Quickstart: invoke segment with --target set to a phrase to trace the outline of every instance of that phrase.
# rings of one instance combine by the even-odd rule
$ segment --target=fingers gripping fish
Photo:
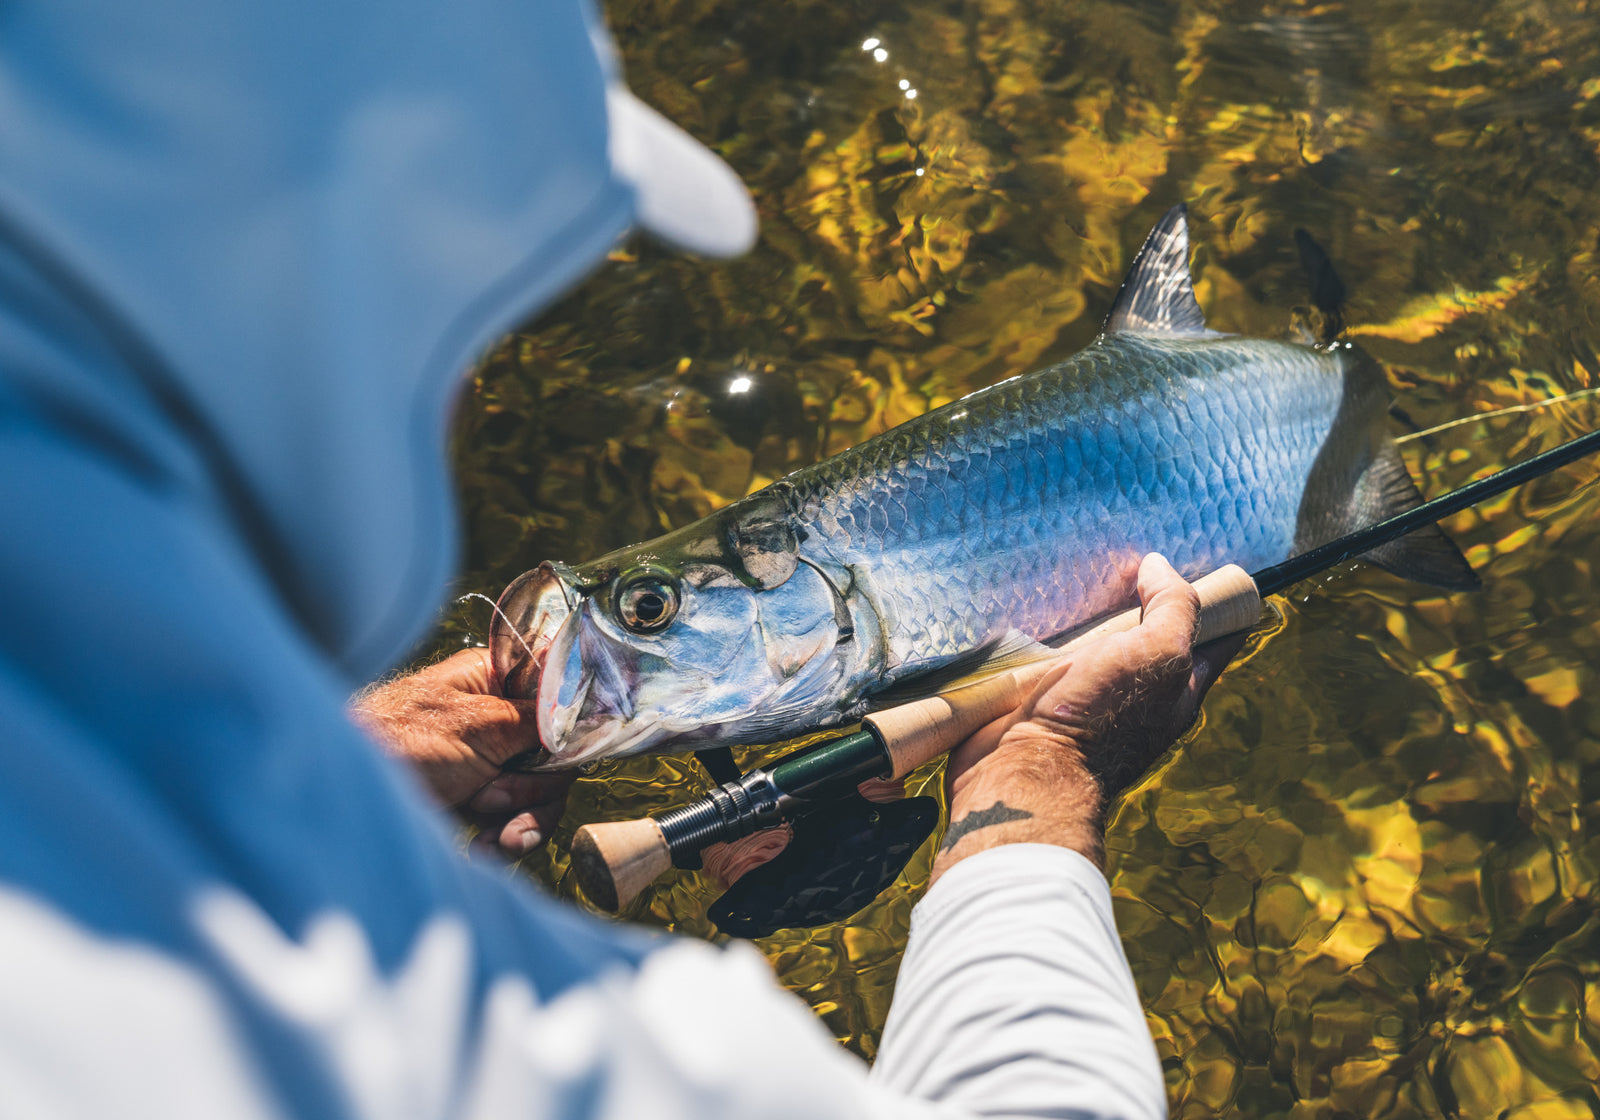
[[[1344,341],[1307,345],[1218,334],[1207,328],[1190,284],[1185,210],[1169,211],[1143,244],[1096,342],[1063,362],[983,389],[794,474],[691,525],[577,566],[545,562],[507,587],[490,634],[494,665],[507,694],[535,698],[545,766],[568,766],[629,754],[766,741],[860,717],[889,687],[970,662],[1016,634],[1042,642],[1128,603],[1140,557],[1159,550],[1189,579],[1231,562],[1255,571],[1420,502],[1386,428],[1388,393],[1383,373],[1369,356]],[[1466,560],[1440,530],[1428,528],[1367,556],[1394,573],[1450,588],[1477,586]]]

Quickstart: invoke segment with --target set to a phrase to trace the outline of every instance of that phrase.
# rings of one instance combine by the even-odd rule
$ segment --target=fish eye
[[[657,576],[647,575],[628,582],[619,589],[616,599],[618,617],[626,628],[636,633],[652,633],[660,630],[669,624],[677,613],[679,602],[677,591],[671,584]]]

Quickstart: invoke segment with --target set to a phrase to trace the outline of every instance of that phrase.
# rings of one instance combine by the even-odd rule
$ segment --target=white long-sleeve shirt
[[[1077,852],[1049,845],[1023,844],[992,848],[959,862],[939,880],[913,911],[911,935],[872,1079],[876,1085],[916,1099],[937,1102],[951,1115],[997,1117],[1164,1117],[1167,1100],[1160,1065],[1114,923],[1108,886],[1101,872]]]
[[[376,968],[363,930],[345,913],[322,914],[297,938],[286,935],[244,896],[221,889],[195,898],[193,922],[216,953],[216,973],[144,945],[96,934],[23,892],[0,890],[0,1111],[7,1117],[271,1117],[336,1113],[373,1120],[432,1117],[695,1118],[882,1117],[1160,1117],[1166,1111],[1161,1073],[1114,926],[1106,883],[1092,864],[1064,848],[1016,844],[982,853],[953,867],[918,905],[888,1026],[873,1070],[839,1047],[802,1003],[779,988],[756,951],[666,938],[634,964],[619,963],[544,999],[527,977],[508,972],[491,981],[485,999],[470,1000],[471,938],[459,918],[438,918],[417,937],[403,965],[389,977]],[[342,1099],[309,1110],[280,1084],[281,1062],[264,1066],[237,1023],[240,997],[313,1064],[323,1064]]]

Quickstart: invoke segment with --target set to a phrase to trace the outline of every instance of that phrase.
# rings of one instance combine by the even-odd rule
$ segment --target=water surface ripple
[[[462,589],[489,592],[545,557],[577,561],[689,521],[799,466],[980,386],[1066,355],[1091,340],[1141,236],[1173,201],[1190,203],[1199,295],[1215,328],[1280,337],[1306,301],[1291,233],[1303,225],[1327,247],[1349,288],[1351,336],[1381,359],[1394,389],[1396,434],[1595,387],[1600,366],[1600,4],[1583,0],[1332,3],[968,0],[910,5],[834,0],[620,0],[607,6],[634,89],[721,152],[751,184],[763,217],[763,241],[747,259],[715,266],[635,242],[531,330],[506,339],[476,372],[456,430],[469,549]],[[1119,923],[1167,1070],[1175,1117],[1590,1117],[1600,1109],[1600,510],[1600,465],[1586,461],[1448,522],[1486,583],[1482,594],[1445,596],[1356,563],[1294,590],[1209,698],[1203,725],[1119,806],[1108,837]],[[782,977],[853,1048],[874,1052],[913,904],[928,874],[925,850],[894,889],[850,922],[761,941]],[[1422,489],[1436,494],[1600,424],[1594,396],[1455,426],[1404,444]],[[692,761],[659,758],[609,766],[581,782],[556,843],[526,863],[559,893],[572,896],[564,846],[577,822],[667,808],[706,785]],[[674,873],[628,915],[706,937],[711,888],[698,874]],[[439,649],[482,634],[482,617],[450,617]]]

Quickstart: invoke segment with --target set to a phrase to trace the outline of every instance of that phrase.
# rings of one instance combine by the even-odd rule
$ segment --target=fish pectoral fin
[[[870,710],[878,710],[922,699],[989,678],[1026,664],[1055,656],[1058,651],[1015,630],[1011,630],[998,640],[983,646],[947,664],[898,681],[870,697]]]
[[[1363,554],[1363,558],[1397,576],[1450,590],[1476,590],[1481,588],[1481,581],[1459,548],[1438,525],[1428,525]],[[1422,504],[1424,498],[1412,480],[1395,444],[1388,443],[1363,474],[1352,497],[1352,507],[1360,516],[1359,524],[1352,525],[1352,529],[1375,523]]]
[[[712,781],[719,785],[737,781],[741,776],[741,772],[735,761],[731,748],[724,746],[703,749],[695,752],[695,757]]]
[[[1185,206],[1180,203],[1169,210],[1156,225],[1135,257],[1103,326],[1103,333],[1133,332],[1191,337],[1215,335],[1208,329],[1194,293],[1189,268],[1189,245]]]

